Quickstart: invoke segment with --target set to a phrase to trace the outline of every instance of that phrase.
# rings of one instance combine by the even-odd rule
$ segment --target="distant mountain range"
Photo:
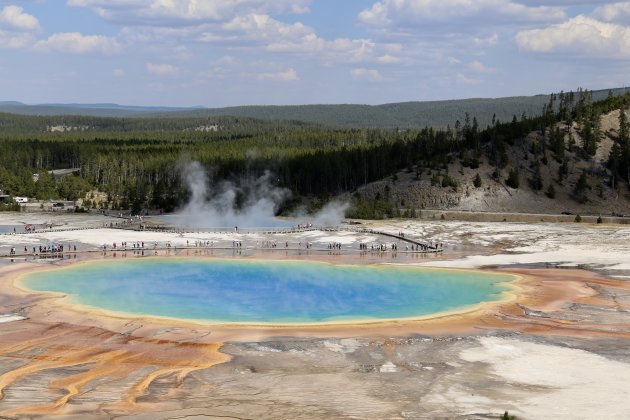
[[[544,105],[549,102],[549,95],[525,96],[497,98],[480,98],[456,100],[393,103],[380,105],[340,104],[336,105],[243,106],[219,108],[192,107],[188,108],[140,106],[126,106],[114,104],[54,104],[28,105],[18,102],[0,102],[0,112],[28,115],[76,115],[106,117],[129,117],[210,118],[220,116],[245,117],[266,120],[300,121],[342,128],[416,128],[428,126],[437,127],[453,126],[457,120],[463,123],[467,112],[471,119],[475,116],[482,127],[491,123],[493,116],[502,121],[510,121],[515,114],[518,118],[524,113],[529,116],[539,115]],[[593,91],[593,100],[603,100],[608,94],[609,89]],[[626,93],[626,88],[611,89],[615,95]]]
[[[43,116],[66,115],[74,115],[104,117],[130,117],[139,116],[150,113],[164,113],[188,111],[192,111],[200,109],[202,107],[169,107],[147,106],[135,106],[121,105],[110,103],[84,104],[45,104],[29,105],[16,101],[0,101],[0,112],[24,115],[38,115]]]

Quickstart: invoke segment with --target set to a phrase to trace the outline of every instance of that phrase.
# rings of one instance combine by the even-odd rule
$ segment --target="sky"
[[[198,106],[214,107],[257,104],[380,103],[541,94],[568,90],[622,87],[630,84],[630,2],[565,0],[33,0],[0,0],[0,100],[15,100],[27,103],[116,103],[129,105]]]

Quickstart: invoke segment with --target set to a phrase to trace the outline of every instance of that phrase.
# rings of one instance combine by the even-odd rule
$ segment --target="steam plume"
[[[237,184],[225,180],[216,185],[208,185],[208,174],[199,162],[191,162],[184,166],[182,174],[186,185],[191,195],[189,202],[179,213],[177,219],[180,224],[199,227],[222,227],[245,226],[270,227],[279,225],[274,216],[279,206],[291,195],[289,190],[275,186],[271,183],[271,173],[267,172],[262,176],[256,179],[243,179]]]
[[[177,224],[203,228],[218,227],[275,227],[283,225],[287,226],[307,222],[311,223],[316,226],[335,226],[341,223],[349,207],[348,203],[336,201],[330,202],[314,215],[300,214],[295,222],[283,223],[274,217],[280,205],[290,197],[291,193],[288,189],[275,186],[272,182],[272,174],[268,171],[262,176],[258,178],[248,178],[242,179],[237,182],[222,181],[216,185],[209,184],[209,175],[199,162],[188,162],[182,166],[182,176],[190,195],[189,201],[186,205],[176,216],[175,220]]]

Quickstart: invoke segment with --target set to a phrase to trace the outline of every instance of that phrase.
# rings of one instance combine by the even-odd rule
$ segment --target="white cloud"
[[[557,53],[593,57],[592,56],[630,59],[630,27],[602,22],[592,18],[581,15],[561,24],[553,25],[545,28],[521,31],[516,36],[516,41],[520,48],[527,51],[543,53]]]
[[[125,74],[124,70],[117,68],[112,70],[112,75],[116,77],[121,77],[125,75]]]
[[[316,57],[326,64],[341,61],[376,61],[379,56],[383,60],[392,59],[386,55],[389,47],[385,45],[376,46],[372,40],[343,38],[325,39],[317,35],[314,29],[300,22],[287,23],[272,17],[272,13],[307,13],[311,0],[119,0],[68,0],[67,4],[77,7],[88,7],[105,19],[121,22],[125,24],[117,39],[125,40],[125,45],[146,45],[145,50],[163,45],[192,42],[212,43],[224,48],[243,48],[254,49],[263,48],[272,53],[300,54]]]
[[[499,34],[495,33],[491,35],[486,37],[473,37],[473,41],[475,45],[480,46],[492,46],[496,45],[499,39]]]
[[[29,47],[35,40],[34,33],[41,29],[38,20],[33,16],[24,12],[21,7],[9,5],[3,8],[0,12],[0,48],[10,48],[15,49]]]
[[[118,36],[133,45],[144,44],[148,45],[163,44],[171,44],[177,42],[193,42],[212,43],[224,48],[255,49],[265,48],[268,52],[306,55],[315,56],[326,62],[351,61],[372,61],[391,52],[397,52],[402,47],[398,44],[377,44],[369,39],[359,39],[339,38],[330,40],[319,37],[314,29],[299,22],[287,23],[279,21],[268,15],[248,14],[220,23],[206,23],[198,25],[167,27],[125,27]]]
[[[267,50],[273,52],[298,53],[321,53],[329,58],[333,56],[340,57],[345,61],[357,61],[371,57],[374,50],[375,44],[373,41],[365,39],[353,39],[341,38],[333,40],[326,40],[317,36],[314,32],[309,34],[295,39],[282,39],[269,43],[266,47]]]
[[[108,20],[123,22],[134,22],[142,24],[163,24],[187,22],[195,22],[222,21],[248,13],[305,13],[309,11],[310,0],[68,0],[67,4],[71,6],[90,8],[100,16]]]
[[[539,6],[543,5],[550,6],[572,6],[589,5],[611,3],[615,3],[616,0],[518,0],[518,2],[529,6]]]
[[[0,30],[0,48],[10,48],[14,49],[23,48],[28,46],[32,44],[34,40],[33,34],[17,32],[19,33],[4,31]]]
[[[59,33],[51,35],[47,39],[38,41],[34,46],[35,50],[43,52],[56,52],[74,54],[98,54],[107,55],[114,54],[120,51],[121,47],[116,40],[105,36],[97,35],[84,35],[78,32],[70,32],[66,33]]]
[[[295,14],[305,14],[310,12],[310,8],[308,5],[310,2],[310,0],[306,1],[294,1],[292,5],[291,3],[290,10],[291,12]]]
[[[158,64],[154,63],[147,63],[146,65],[147,71],[153,74],[158,75],[168,75],[177,73],[179,70],[178,68],[172,65],[163,63]]]
[[[593,13],[593,16],[601,20],[611,22],[615,22],[630,21],[630,2],[619,2],[602,6],[595,9]]]
[[[284,39],[295,40],[315,33],[312,29],[298,22],[293,24],[287,24],[274,19],[267,15],[251,14],[244,16],[239,16],[224,24],[219,28],[214,28],[216,33],[224,32],[228,34],[233,34],[238,33],[242,35],[248,35],[248,39],[257,39],[262,42],[279,40]]]
[[[396,57],[389,54],[385,54],[376,58],[376,61],[382,64],[393,64],[398,63],[402,60],[398,57]]]
[[[486,66],[480,62],[475,60],[468,65],[469,69],[479,73],[496,73],[497,69],[495,68]]]
[[[351,70],[351,74],[355,79],[360,80],[375,81],[379,81],[383,80],[383,77],[379,71],[375,69],[359,68]]]
[[[473,19],[478,22],[492,20],[503,23],[516,22],[552,22],[567,18],[564,9],[559,7],[541,6],[531,7],[509,0],[382,0],[373,4],[371,8],[363,10],[359,15],[359,20],[366,24],[381,27],[416,26],[421,23],[427,24],[446,23],[467,19]]]
[[[185,35],[198,41],[217,44],[253,48],[261,46],[271,53],[288,53],[308,55],[316,55],[325,61],[348,61],[355,62],[365,60],[372,60],[388,51],[397,49],[398,44],[387,44],[377,45],[374,41],[367,39],[358,39],[340,38],[329,40],[319,37],[314,29],[299,22],[290,24],[278,21],[267,15],[250,14],[245,16],[240,16],[220,25],[205,25],[198,28],[199,33],[194,34],[194,28],[190,28]]]
[[[298,73],[292,68],[290,68],[285,71],[265,73],[258,74],[257,77],[260,80],[287,81],[295,81],[299,80]]]
[[[3,8],[0,12],[0,27],[5,29],[17,31],[36,31],[40,29],[40,25],[38,19],[31,15],[23,12],[23,8],[18,6],[10,5]]]

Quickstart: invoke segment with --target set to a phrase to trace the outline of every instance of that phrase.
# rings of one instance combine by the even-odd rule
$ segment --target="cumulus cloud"
[[[385,64],[393,64],[398,63],[402,60],[398,57],[396,57],[389,54],[384,54],[384,55],[377,57],[376,60],[378,63]]]
[[[298,22],[293,24],[287,24],[274,19],[268,15],[252,14],[237,17],[217,28],[210,27],[201,37],[201,41],[213,41],[225,38],[235,37],[244,41],[258,40],[262,43],[283,40],[291,40],[300,39],[314,33],[313,29]]]
[[[489,67],[485,65],[479,61],[476,60],[468,64],[469,69],[479,73],[496,73],[498,69],[491,67]]]
[[[23,8],[18,6],[10,5],[3,8],[0,12],[0,27],[10,30],[23,31],[35,31],[40,29],[40,27],[38,19],[28,13],[24,13]]]
[[[449,23],[455,21],[467,19],[474,19],[480,22],[490,20],[505,22],[543,22],[558,21],[564,19],[566,15],[563,8],[551,6],[537,6],[533,7],[509,0],[382,0],[373,4],[371,8],[363,10],[359,15],[359,20],[366,25],[390,27],[402,25],[407,26],[416,25],[420,23]]]
[[[278,39],[277,41],[269,43],[266,47],[267,50],[273,52],[298,53],[316,53],[327,60],[336,59],[353,62],[366,60],[372,57],[376,47],[376,43],[368,39],[353,39],[341,38],[333,40],[327,40],[318,36],[313,32],[302,37],[291,39]]]
[[[0,12],[0,48],[23,48],[32,44],[35,40],[34,33],[41,29],[39,22],[35,17],[27,13],[24,13],[23,8],[11,5],[3,8]]]
[[[593,5],[594,3],[603,4],[610,3],[614,3],[618,0],[518,0],[519,3],[530,6],[539,6],[543,5],[550,6],[568,6]]]
[[[593,13],[593,16],[600,20],[611,22],[630,22],[630,2],[619,2],[617,3],[609,4],[596,8]]]
[[[159,63],[147,63],[146,66],[148,72],[152,74],[159,75],[168,75],[177,73],[179,69],[171,64]]]
[[[492,46],[496,45],[499,39],[499,35],[496,33],[493,34],[486,37],[473,37],[473,43],[477,46]]]
[[[277,20],[268,15],[251,14],[237,17],[220,25],[205,25],[195,28],[187,28],[185,36],[190,37],[200,42],[212,43],[243,47],[262,47],[272,53],[288,53],[308,55],[316,55],[326,61],[353,61],[370,60],[392,49],[394,44],[377,44],[369,39],[358,39],[340,38],[328,40],[318,36],[314,29],[299,22],[289,24]]]
[[[516,41],[520,48],[527,51],[542,53],[572,53],[572,54],[626,59],[630,58],[630,27],[604,22],[586,16],[580,15],[561,24],[553,25],[545,28],[520,31],[516,36]]]
[[[132,22],[144,24],[161,24],[212,21],[223,21],[247,13],[305,13],[309,11],[310,0],[172,0],[68,0],[68,5],[76,7],[86,7],[91,9],[100,16],[108,20],[127,23]]]
[[[6,48],[17,49],[26,47],[32,44],[34,40],[34,35],[27,33],[19,33],[4,31],[0,30],[0,48]]]
[[[360,80],[375,81],[379,81],[383,80],[383,77],[379,71],[375,69],[359,68],[351,70],[351,74],[355,79]]]
[[[285,71],[264,73],[258,74],[257,77],[260,80],[285,81],[295,81],[299,80],[298,73],[292,68],[290,68]]]
[[[339,38],[330,40],[320,37],[313,28],[300,22],[286,23],[265,14],[252,13],[235,17],[224,22],[215,22],[191,25],[175,26],[125,27],[119,37],[131,45],[182,42],[191,42],[210,43],[226,48],[253,49],[258,50],[262,48],[273,53],[299,54],[318,58],[326,62],[337,61],[372,61],[390,52],[395,52],[401,48],[396,44],[377,44],[369,39],[361,39]]]
[[[109,37],[98,35],[84,35],[78,32],[69,32],[65,33],[57,33],[50,36],[47,39],[38,41],[34,46],[35,50],[43,52],[56,52],[74,54],[98,54],[107,55],[114,54],[120,51],[121,47],[117,41]]]

